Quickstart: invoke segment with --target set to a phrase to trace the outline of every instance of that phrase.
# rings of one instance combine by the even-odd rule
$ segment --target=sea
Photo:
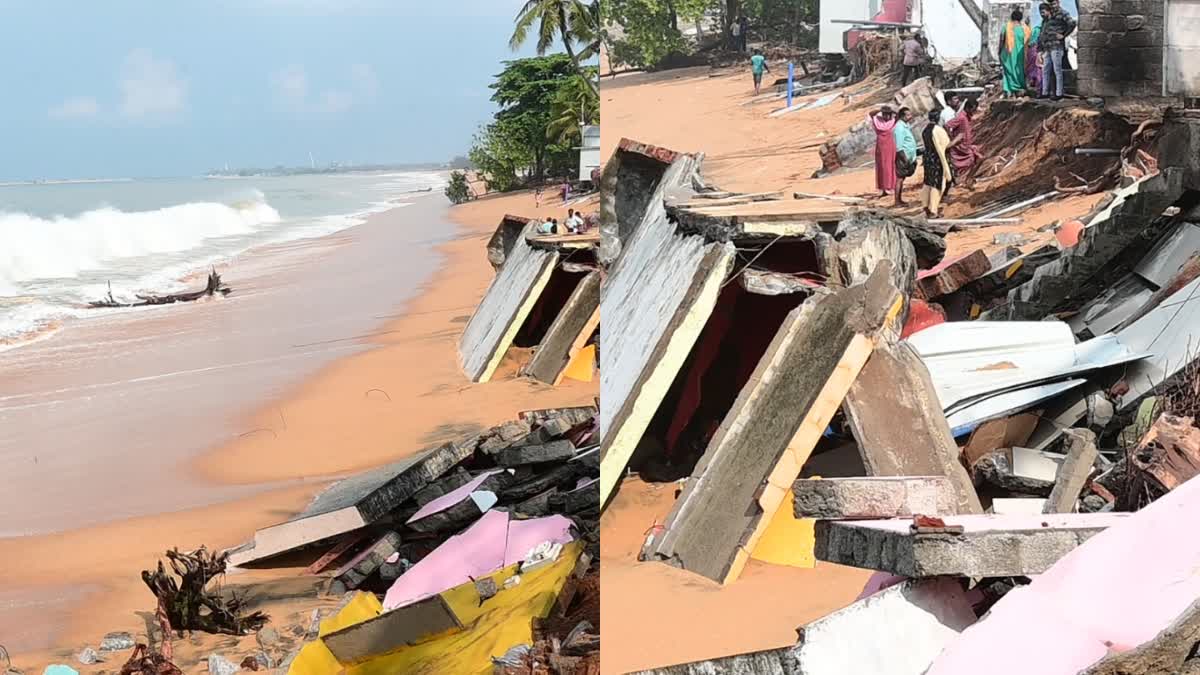
[[[445,175],[434,172],[381,172],[278,176],[121,179],[0,184],[0,352],[48,338],[73,323],[95,316],[142,309],[94,310],[87,303],[112,295],[119,302],[133,302],[138,294],[173,293],[202,286],[195,276],[210,267],[234,262],[242,254],[257,247],[323,237],[360,224],[372,213],[407,206],[411,199],[444,187]]]

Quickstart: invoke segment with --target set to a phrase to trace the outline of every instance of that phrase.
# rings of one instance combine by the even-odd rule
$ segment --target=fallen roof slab
[[[495,270],[501,269],[512,249],[524,236],[532,219],[524,217],[506,214],[490,239],[487,245],[487,252],[489,261]]]
[[[476,438],[464,442],[444,444],[390,464],[337,482],[318,495],[301,513],[286,522],[260,529],[255,533],[253,545],[230,553],[229,563],[236,566],[257,561],[327,539],[373,523],[410,498],[419,490],[447,472],[474,452]]]
[[[817,521],[815,555],[819,560],[917,578],[943,575],[977,577],[1027,576],[1044,572],[1066,554],[1091,537],[1131,516],[1124,513],[1089,513],[1085,514],[1001,515],[961,515],[942,518],[948,528],[961,527],[963,533],[913,533],[911,520]]]
[[[800,643],[794,646],[642,671],[635,675],[864,675],[868,674],[921,675],[938,654],[977,619],[971,601],[958,581],[948,579],[906,581],[859,600],[848,606],[798,628]]]
[[[959,459],[960,451],[941,408],[929,373],[921,359],[908,344],[879,344],[847,394],[843,408],[867,473],[873,476],[944,476],[954,497],[949,507],[935,513],[982,513],[982,507],[971,479]]]
[[[881,519],[897,517],[910,517],[917,514],[930,515],[953,514],[957,509],[957,497],[950,481],[942,476],[921,476],[887,477],[878,476],[857,478],[799,479],[793,484],[795,518],[831,519]]]
[[[1148,642],[1183,614],[1200,595],[1200,537],[1195,537],[1196,515],[1200,510],[1200,480],[1191,480],[1138,512],[1130,514],[1063,557],[1028,586],[1014,590],[1000,599],[980,622],[966,631],[936,659],[928,675],[956,675],[966,672],[981,675],[1020,673],[1077,673],[1100,660],[1115,649],[1128,650]],[[1021,649],[996,649],[997,644],[1020,645]]]
[[[703,155],[681,153],[622,137],[616,150],[606,164],[601,177],[600,228],[601,237],[599,256],[602,263],[607,265],[615,263],[640,230],[665,222],[665,207],[664,200],[667,195],[690,195],[694,185],[700,182],[699,176]]]
[[[642,554],[666,561],[724,584],[737,578],[765,528],[783,502],[812,451],[869,356],[880,328],[897,318],[903,299],[890,282],[891,263],[881,262],[866,283],[811,298],[789,314],[713,438],[667,518],[661,534],[648,539]]]
[[[601,396],[604,402],[600,412],[602,480],[601,503],[605,503],[617,485],[632,454],[712,312],[724,281],[734,265],[735,249],[731,243],[710,243],[699,236],[680,233],[664,219],[637,230],[621,258],[614,266],[601,291],[601,313],[606,329],[601,358]]]
[[[431,636],[451,631],[457,632],[463,630],[463,623],[440,594],[394,610],[383,612],[374,618],[354,624],[322,636],[322,641],[337,660],[342,663],[352,663],[365,660],[371,657],[389,653]]]
[[[487,382],[492,376],[548,282],[559,257],[558,253],[533,248],[520,239],[514,246],[505,263],[491,283],[464,330],[458,346],[460,365],[472,382]]]

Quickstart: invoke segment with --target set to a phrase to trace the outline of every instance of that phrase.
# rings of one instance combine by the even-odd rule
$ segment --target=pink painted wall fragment
[[[469,482],[450,492],[427,503],[405,522],[410,523],[447,509],[466,499],[489,477],[501,471],[500,469],[483,473]]]
[[[1196,524],[1200,517],[1200,480],[1191,480],[1139,512],[1096,535],[1072,551],[1027,586],[1010,593],[993,606],[988,616],[967,630],[937,658],[927,675],[1054,674],[1080,672],[1112,651],[1127,651],[1149,640],[1178,617],[1200,594],[1200,537],[1196,537]]]
[[[531,549],[546,541],[563,544],[574,540],[570,533],[571,520],[559,515],[527,520],[512,520],[506,511],[489,511],[468,529],[450,538],[397,579],[385,595],[384,610],[392,610],[434,595],[522,560]]]

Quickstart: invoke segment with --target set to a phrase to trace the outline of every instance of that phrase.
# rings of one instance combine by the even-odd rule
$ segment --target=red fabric
[[[957,134],[963,137],[960,142],[950,149],[948,158],[957,172],[964,172],[970,169],[982,156],[980,149],[974,143],[973,123],[964,110],[959,112],[945,127],[952,140]]]
[[[669,456],[674,453],[679,437],[691,421],[699,407],[703,391],[702,378],[720,354],[721,336],[731,327],[735,302],[728,295],[732,290],[722,294],[718,301],[695,346],[696,353],[686,373],[675,413],[669,425],[666,436],[666,451]]]
[[[876,189],[883,191],[894,191],[897,180],[895,165],[896,145],[893,129],[896,123],[896,118],[892,118],[886,122],[878,117],[872,117],[871,119],[876,135],[875,168],[876,182]]]
[[[930,303],[914,298],[910,303],[908,317],[901,333],[902,340],[920,331],[935,325],[946,322],[945,312],[939,305]]]

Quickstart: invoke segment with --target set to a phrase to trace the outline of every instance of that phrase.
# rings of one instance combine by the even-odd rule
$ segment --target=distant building
[[[600,168],[600,127],[596,125],[582,125],[581,130],[582,142],[579,148],[580,154],[578,180],[583,181],[590,181],[593,169]]]

